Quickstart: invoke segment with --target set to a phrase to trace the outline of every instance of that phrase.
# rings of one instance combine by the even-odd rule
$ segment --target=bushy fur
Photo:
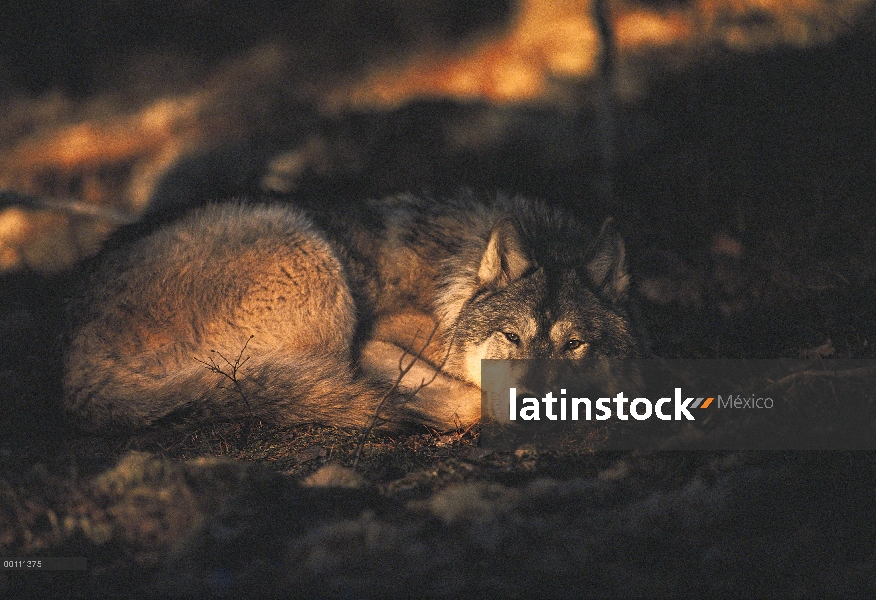
[[[365,426],[399,374],[399,359],[423,354],[385,404],[380,415],[390,423],[417,422],[444,429],[478,420],[480,407],[479,366],[481,358],[628,356],[638,351],[624,308],[628,283],[621,240],[609,227],[592,237],[568,215],[524,199],[500,199],[484,204],[466,196],[442,202],[404,196],[373,203],[357,214],[329,215],[318,229],[298,207],[230,202],[208,206],[102,257],[74,306],[72,332],[66,357],[65,387],[67,408],[93,428],[110,425],[143,426],[184,408],[216,416],[250,415],[282,423],[313,421],[345,426]],[[237,376],[241,389],[229,389],[229,380],[203,364],[212,358],[230,371],[214,351],[233,361],[245,346]],[[417,393],[408,402],[398,392]]]

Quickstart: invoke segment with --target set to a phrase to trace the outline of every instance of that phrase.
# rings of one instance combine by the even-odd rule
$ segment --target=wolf
[[[354,210],[310,211],[285,203],[231,201],[204,206],[132,243],[102,253],[71,304],[71,324],[65,357],[64,400],[67,410],[87,428],[142,427],[186,410],[210,418],[256,417],[280,424],[315,422],[347,427],[425,425],[442,431],[473,423],[480,419],[480,360],[494,358],[568,358],[637,356],[641,348],[628,311],[629,281],[623,241],[609,221],[594,235],[568,212],[520,196],[480,200],[467,193],[441,200],[405,195],[370,202]]]

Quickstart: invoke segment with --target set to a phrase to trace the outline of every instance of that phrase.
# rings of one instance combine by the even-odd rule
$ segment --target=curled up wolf
[[[402,196],[371,203],[347,214],[307,214],[288,204],[230,202],[205,206],[135,242],[101,255],[71,305],[72,320],[65,361],[65,401],[67,409],[87,427],[140,427],[181,411],[222,418],[248,415],[282,424],[313,422],[352,427],[367,426],[380,404],[379,422],[387,427],[417,423],[444,430],[476,422],[480,415],[480,361],[484,358],[573,358],[636,355],[637,345],[626,309],[628,282],[623,242],[608,222],[595,234],[580,226],[570,214],[521,198],[500,198],[485,203],[466,196],[441,201]],[[235,367],[236,389],[229,389],[228,378],[210,365],[211,356],[219,366]],[[399,364],[415,364],[401,376]]]

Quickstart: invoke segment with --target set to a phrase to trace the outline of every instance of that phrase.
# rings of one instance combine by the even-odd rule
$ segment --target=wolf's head
[[[480,242],[479,261],[474,253],[469,256],[469,265],[452,265],[456,275],[448,274],[438,302],[444,299],[443,322],[453,324],[444,332],[451,347],[444,369],[454,376],[480,385],[480,359],[495,359],[621,357],[636,356],[639,350],[625,306],[628,293],[629,277],[626,269],[623,240],[608,220],[598,235],[589,237],[566,218],[548,214],[523,212],[517,215],[503,216],[492,226],[485,249]]]

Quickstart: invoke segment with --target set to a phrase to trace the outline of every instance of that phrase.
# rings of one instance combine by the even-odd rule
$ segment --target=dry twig
[[[217,363],[214,357],[210,356],[209,361],[205,361],[195,358],[199,362],[205,365],[208,370],[214,373],[219,374],[231,381],[233,388],[241,398],[247,410],[248,415],[243,432],[241,433],[242,443],[246,444],[248,438],[251,421],[254,417],[249,399],[243,389],[238,373],[240,369],[251,357],[242,358],[250,341],[254,338],[252,334],[245,343],[233,363],[220,352],[216,350],[211,350],[211,354],[219,356],[226,365],[229,370]],[[225,386],[219,386],[223,389],[230,389]]]
[[[391,386],[383,395],[375,410],[370,423],[363,431],[356,452],[352,468],[355,470],[358,466],[365,443],[373,430],[378,424],[380,419],[379,415],[387,400],[398,390],[404,377],[417,362],[422,359],[422,355],[431,342],[439,326],[435,324],[423,345],[406,366],[404,362],[409,355],[408,349],[404,347],[398,362],[399,374]],[[409,395],[414,396],[435,380],[449,357],[449,350],[452,344],[448,344],[448,350],[440,364],[436,368],[432,376],[428,381],[422,380],[416,388],[412,389]],[[420,330],[414,336],[415,341],[419,336]]]

